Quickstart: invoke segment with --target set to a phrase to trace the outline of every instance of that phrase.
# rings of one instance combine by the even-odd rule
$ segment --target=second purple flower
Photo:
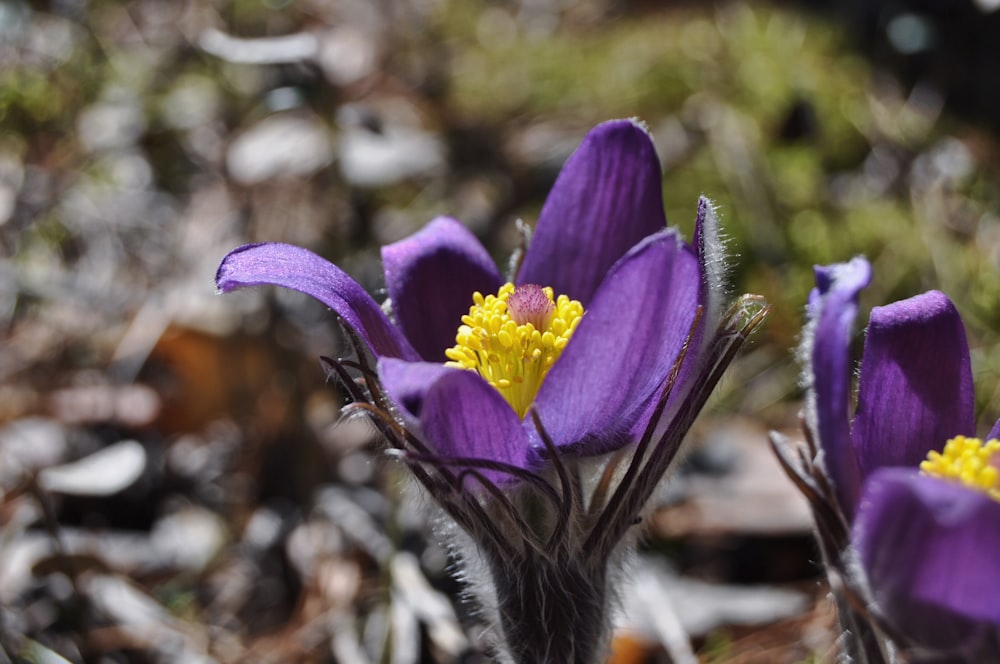
[[[807,392],[806,433],[810,449],[796,451],[790,441],[776,434],[772,438],[789,472],[812,502],[818,537],[844,630],[845,653],[854,661],[891,662],[903,651],[911,661],[994,662],[1000,655],[1000,487],[1000,422],[994,425],[985,442],[975,437],[972,367],[964,325],[953,303],[942,292],[932,291],[873,309],[864,340],[854,412],[850,344],[860,293],[871,281],[871,266],[858,257],[851,262],[816,268],[816,288],[810,296],[802,351]]]

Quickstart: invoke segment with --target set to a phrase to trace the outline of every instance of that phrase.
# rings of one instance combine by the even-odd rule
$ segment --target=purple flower
[[[850,345],[859,292],[870,283],[871,269],[860,257],[848,263],[816,268],[817,287],[810,296],[804,353],[807,364],[807,434],[819,445],[816,466],[798,465],[797,478],[811,495],[827,562],[852,591],[874,602],[872,621],[885,621],[898,646],[911,649],[918,657],[927,651],[952,661],[998,661],[1000,650],[1000,444],[964,438],[974,435],[974,396],[969,350],[961,318],[949,298],[935,290],[872,310],[864,342],[854,416],[850,417],[852,373]],[[830,515],[839,513],[849,532],[838,533],[837,518]],[[1000,421],[988,435],[995,439],[1000,431]],[[855,559],[862,573],[851,569]]]
[[[751,295],[730,302],[722,289],[723,256],[714,210],[705,198],[699,202],[693,247],[665,225],[659,163],[646,129],[631,121],[611,121],[594,128],[566,164],[547,199],[520,267],[506,281],[476,238],[456,219],[437,218],[416,234],[381,250],[390,305],[384,309],[340,269],[305,249],[281,244],[248,245],[230,252],[219,267],[216,284],[223,293],[245,286],[271,284],[302,291],[326,304],[339,316],[356,347],[358,361],[327,361],[414,475],[475,545],[465,562],[487,565],[482,574],[495,582],[485,603],[497,606],[501,648],[517,661],[535,661],[551,649],[581,655],[573,661],[592,661],[604,645],[607,630],[608,564],[675,455],[690,424],[743,340],[761,322],[766,309]],[[604,464],[604,471],[583,473],[579,465],[589,460]],[[350,371],[361,371],[366,389],[352,383]],[[627,465],[619,482],[615,470]]]
[[[708,291],[719,267],[708,262],[710,250],[691,248],[666,224],[662,204],[659,164],[647,133],[632,121],[613,121],[595,128],[564,168],[541,213],[532,241],[514,281],[519,288],[537,284],[579,301],[586,311],[573,337],[538,389],[533,405],[557,449],[592,455],[611,451],[631,442],[633,430],[643,431],[651,415],[650,408],[685,345],[701,308],[701,328],[719,314],[703,309],[719,305]],[[337,267],[305,249],[277,243],[242,246],[225,257],[217,273],[217,285],[224,292],[251,285],[272,284],[301,291],[328,305],[376,358],[381,382],[410,425],[419,425],[437,455],[479,458],[527,469],[538,464],[543,445],[530,419],[522,419],[478,373],[444,367],[446,350],[453,346],[459,325],[473,303],[473,293],[496,294],[505,281],[479,241],[459,222],[442,216],[414,235],[382,249],[386,283],[395,321],[357,283]],[[715,217],[705,200],[699,204],[698,233],[702,239],[714,234]]]

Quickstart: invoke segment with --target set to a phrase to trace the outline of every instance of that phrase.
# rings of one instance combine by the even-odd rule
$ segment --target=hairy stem
[[[582,564],[582,555],[559,555],[552,557],[529,553],[519,559],[508,560],[492,569],[496,585],[502,646],[515,664],[596,664],[605,660],[610,628],[611,598],[608,593],[605,564],[598,570]]]

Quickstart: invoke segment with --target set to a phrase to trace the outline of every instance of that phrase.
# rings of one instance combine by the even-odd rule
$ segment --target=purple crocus
[[[835,592],[841,594],[841,616],[855,651],[852,655],[872,661],[888,660],[895,647],[904,649],[916,660],[984,662],[1000,660],[1000,444],[971,438],[975,432],[973,383],[969,350],[961,317],[947,296],[934,290],[872,310],[863,348],[854,414],[851,419],[852,367],[850,345],[860,292],[871,280],[871,267],[863,258],[816,269],[817,287],[810,296],[804,346],[807,390],[806,431],[817,456],[794,458],[785,439],[774,438],[787,467],[813,502],[819,537]],[[987,436],[990,441],[1000,435],[1000,421]],[[856,607],[866,600],[871,608],[863,611]]]
[[[693,247],[666,225],[661,196],[661,171],[646,129],[632,121],[611,121],[594,128],[562,170],[542,210],[529,246],[514,274],[505,279],[476,238],[459,221],[441,216],[416,234],[381,250],[389,301],[382,307],[342,270],[305,249],[283,244],[257,244],[237,248],[223,259],[216,279],[222,292],[269,283],[303,292],[328,305],[340,318],[355,346],[357,360],[326,360],[351,393],[356,408],[370,414],[389,445],[456,525],[455,540],[469,545],[462,551],[466,578],[491,581],[478,590],[485,607],[493,607],[498,654],[516,662],[556,661],[599,661],[608,637],[609,565],[674,456],[690,424],[743,340],[761,321],[766,309],[751,295],[729,302],[722,289],[723,259],[715,212],[707,200],[700,200]],[[358,371],[365,387],[350,380]]]

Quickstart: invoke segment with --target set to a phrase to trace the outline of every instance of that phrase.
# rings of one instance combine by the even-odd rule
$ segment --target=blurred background
[[[876,272],[862,309],[938,287],[951,295],[965,318],[972,347],[982,432],[1000,415],[1000,179],[1000,3],[995,0],[814,0],[810,2],[602,0],[0,0],[0,662],[485,662],[479,619],[450,576],[448,553],[437,544],[428,510],[361,421],[337,423],[344,394],[325,380],[318,358],[348,350],[332,314],[308,298],[267,288],[218,297],[212,277],[227,250],[249,241],[284,241],[307,246],[345,268],[374,294],[382,288],[378,247],[411,234],[436,215],[451,214],[470,226],[502,265],[517,242],[516,220],[533,223],[559,168],[590,127],[607,118],[638,116],[650,126],[662,161],[667,218],[690,236],[699,193],[716,200],[731,244],[733,290],[764,294],[774,311],[722,384],[692,434],[689,457],[667,485],[624,597],[613,662],[833,662],[835,618],[819,576],[806,508],[770,457],[767,429],[795,430],[800,397],[793,354],[814,265],[868,255]]]

